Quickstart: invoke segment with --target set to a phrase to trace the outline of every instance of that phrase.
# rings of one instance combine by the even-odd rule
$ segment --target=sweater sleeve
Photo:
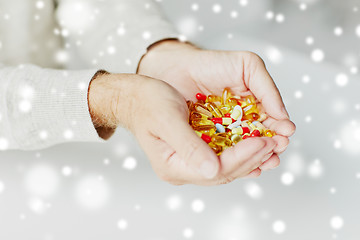
[[[70,52],[75,53],[70,60],[72,66],[80,67],[94,67],[113,72],[126,73],[135,73],[140,59],[145,54],[148,47],[152,44],[161,40],[171,38],[177,38],[178,34],[174,28],[165,18],[161,11],[159,4],[151,0],[78,0],[75,4],[73,0],[58,0],[58,5],[56,13],[57,20],[61,28],[61,32],[65,40],[66,45]]]
[[[31,65],[21,65],[17,67],[7,67],[0,64],[0,150],[17,149],[29,150],[38,149],[65,142],[76,141],[103,141],[98,135],[92,123],[88,107],[88,99],[87,101],[89,83],[96,71],[96,70],[73,71],[44,69]]]

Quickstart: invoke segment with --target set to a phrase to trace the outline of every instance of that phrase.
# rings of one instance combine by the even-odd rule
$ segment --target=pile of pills
[[[187,101],[190,114],[189,117],[189,123],[195,131],[197,135],[203,139],[215,152],[219,156],[224,150],[249,137],[271,137],[277,134],[276,133],[266,128],[262,123],[267,117],[266,113],[261,111],[260,106],[258,105],[254,96],[250,95],[244,97],[234,96],[227,87],[223,91],[222,96],[210,95],[207,96],[201,93],[197,93],[196,96],[197,102]]]

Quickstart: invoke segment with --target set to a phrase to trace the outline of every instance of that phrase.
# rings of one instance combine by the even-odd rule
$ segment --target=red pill
[[[229,113],[227,113],[223,116],[229,118],[231,117],[231,114]]]
[[[229,125],[234,122],[235,122],[235,120],[231,118],[227,118],[223,117],[225,118],[214,118],[210,119],[216,124],[216,123],[224,125]]]
[[[242,127],[243,131],[243,134],[250,133],[250,129],[247,127]]]
[[[211,137],[208,135],[202,133],[198,131],[195,131],[196,134],[207,143],[210,143],[211,141]]]
[[[196,95],[196,99],[201,100],[205,102],[207,97],[205,97],[207,96],[201,93],[197,93]]]
[[[250,135],[250,137],[259,137],[261,135],[259,130],[255,129]]]

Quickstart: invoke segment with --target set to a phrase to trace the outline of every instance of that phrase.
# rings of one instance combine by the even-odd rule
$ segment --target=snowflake
[[[306,123],[310,123],[312,121],[312,117],[309,115],[305,117],[305,121]]]
[[[240,6],[244,7],[248,5],[248,0],[240,0],[239,2]]]
[[[355,32],[358,37],[360,37],[360,26],[359,24],[356,28]]]
[[[71,175],[73,171],[71,167],[69,166],[64,166],[61,171],[64,176],[70,176]]]
[[[94,210],[99,209],[105,205],[108,201],[110,193],[108,185],[104,179],[99,180],[98,176],[88,176],[81,179],[76,185],[75,192],[75,196],[78,203],[83,207],[90,210]]]
[[[309,165],[308,170],[308,174],[311,176],[309,177],[318,178],[321,176],[322,176],[323,172],[323,167],[319,159],[315,159],[315,161]]]
[[[193,211],[197,213],[203,212],[205,208],[205,206],[204,202],[200,199],[196,199],[192,202],[191,206]]]
[[[0,180],[0,195],[3,191],[4,193],[5,188],[5,184]]]
[[[333,229],[338,230],[342,228],[344,224],[344,220],[339,216],[335,216],[330,219],[330,224]]]
[[[121,230],[126,230],[128,227],[128,222],[124,219],[120,219],[117,223],[117,227]]]
[[[250,181],[252,182],[247,182],[244,187],[245,192],[250,198],[254,199],[258,199],[262,198],[263,194],[263,191],[261,187],[255,182]]]
[[[220,4],[214,4],[212,7],[213,12],[216,13],[216,14],[221,12],[222,10],[222,8]]]
[[[340,73],[336,75],[335,80],[336,84],[340,87],[343,87],[347,85],[348,81],[348,77],[347,75],[343,73]]]
[[[173,210],[171,211],[177,210],[181,207],[182,203],[182,200],[180,196],[178,195],[171,195],[173,196],[169,196],[166,201],[166,206],[167,204],[168,209]]]
[[[196,3],[194,3],[191,5],[191,9],[194,11],[198,11],[199,7],[200,6]]]
[[[304,96],[303,95],[302,91],[298,90],[296,91],[295,91],[294,96],[296,99],[300,99]]]
[[[303,3],[302,2],[299,6],[300,10],[305,11],[307,8],[307,4]]]
[[[151,37],[151,33],[149,31],[145,31],[144,33],[143,31],[142,37],[146,40],[150,39]]]
[[[69,140],[73,138],[74,136],[74,134],[72,130],[68,129],[64,131],[63,135],[65,139]]]
[[[310,36],[306,37],[305,41],[307,45],[312,45],[314,42],[314,38]]]
[[[272,226],[274,232],[278,234],[280,234],[284,233],[286,229],[286,225],[284,221],[280,220],[278,220],[274,222]]]
[[[275,18],[276,22],[280,23],[284,22],[285,18],[285,17],[282,13],[278,13],[280,14],[277,14]]]
[[[40,139],[44,140],[48,138],[48,132],[44,130],[43,130],[39,132],[39,135]]]
[[[270,11],[267,11],[265,16],[266,18],[266,19],[270,20],[274,18],[274,12]]]
[[[127,170],[133,170],[135,169],[137,165],[137,161],[134,157],[130,156],[126,158],[125,159],[123,162],[123,163],[122,167]]]
[[[311,79],[310,78],[308,75],[304,75],[302,78],[303,83],[305,83],[305,84],[309,83]]]
[[[335,27],[334,30],[334,34],[337,36],[341,36],[343,33],[343,29],[340,27]]]
[[[9,145],[9,143],[7,139],[3,137],[0,137],[0,151],[3,151],[8,149]]]
[[[311,56],[312,60],[315,62],[319,62],[323,61],[323,60],[325,56],[324,52],[320,49],[316,49],[312,51]]]
[[[51,166],[42,164],[40,164],[30,168],[25,177],[25,182],[27,190],[27,191],[36,196],[45,197],[47,197],[55,194],[57,191],[59,184],[59,179],[57,174],[55,170]]]
[[[266,48],[265,53],[266,57],[270,60],[269,61],[275,64],[280,64],[283,60],[283,56],[280,50],[277,48],[273,46],[271,46]]]
[[[36,2],[36,8],[39,9],[43,9],[45,5],[44,1],[40,0]]]
[[[289,172],[286,172],[282,174],[281,178],[281,182],[285,185],[292,185],[294,181],[294,176],[293,174]]]
[[[20,111],[24,113],[26,113],[30,112],[31,108],[32,110],[32,105],[30,101],[28,100],[24,100],[20,101],[18,106]]]
[[[187,238],[188,239],[193,237],[194,233],[194,231],[190,228],[186,228],[183,230],[183,234],[184,238]]]

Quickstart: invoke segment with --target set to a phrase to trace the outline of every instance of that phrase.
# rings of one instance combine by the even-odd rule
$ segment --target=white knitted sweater
[[[101,141],[96,132],[92,123],[88,108],[87,94],[89,82],[98,69],[103,69],[113,72],[134,73],[141,56],[145,53],[148,46],[155,42],[165,38],[175,37],[176,33],[172,26],[164,19],[156,4],[150,0],[11,0],[0,0],[0,150],[15,149],[37,149],[68,141]],[[58,70],[63,67],[67,70]]]

